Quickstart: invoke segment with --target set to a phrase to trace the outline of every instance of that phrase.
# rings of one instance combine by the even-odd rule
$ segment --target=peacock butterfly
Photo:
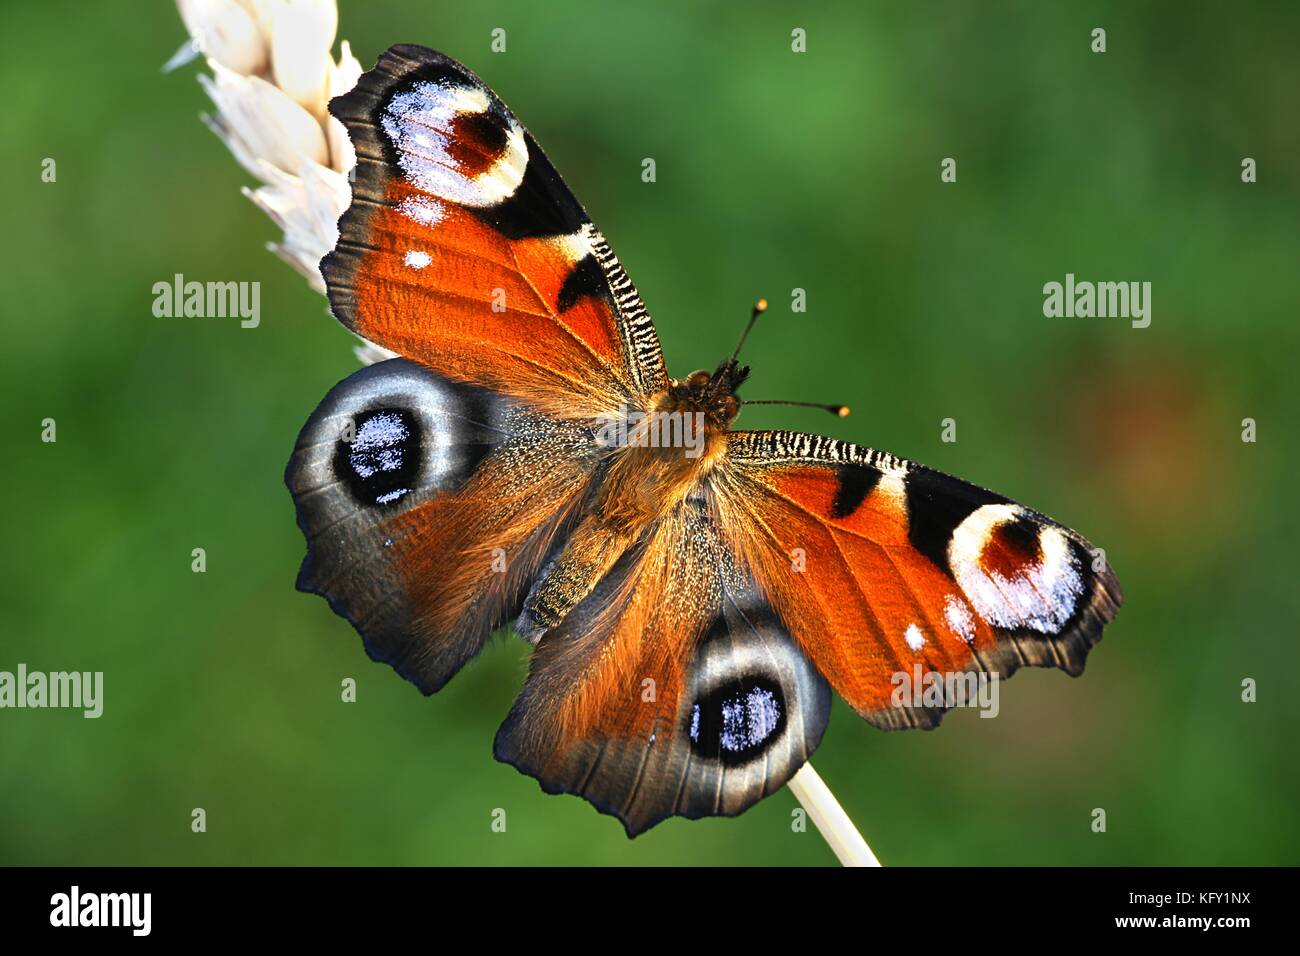
[[[832,689],[874,725],[887,729],[937,726],[947,704],[894,701],[892,676],[922,666],[935,672],[1008,675],[1026,664],[1078,673],[1122,600],[1113,572],[1078,533],[997,494],[883,452],[808,433],[732,430],[748,369],[732,358],[680,380],[667,375],[653,323],[628,275],[529,132],[481,80],[450,57],[416,46],[396,46],[329,108],[353,138],[358,161],[351,205],[339,222],[339,242],[321,264],[333,312],[348,329],[400,356],[366,368],[331,389],[302,431],[285,476],[309,547],[298,587],[321,595],[361,633],[367,651],[428,694],[438,690],[507,622],[534,646],[528,679],[496,738],[495,754],[553,791],[579,794],[637,834],[669,816],[736,815],[784,784],[817,748],[828,722]]]

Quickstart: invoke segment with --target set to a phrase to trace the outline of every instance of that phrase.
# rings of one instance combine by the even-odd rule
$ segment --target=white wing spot
[[[895,466],[887,466],[882,468],[876,491],[887,499],[899,513],[906,514],[906,470]]]
[[[431,226],[438,224],[444,218],[445,210],[443,206],[435,200],[427,197],[412,196],[403,199],[397,208],[406,217],[422,225]]]
[[[431,256],[426,252],[415,250],[406,252],[404,263],[414,269],[419,270],[428,266],[431,262]]]
[[[909,648],[914,651],[918,651],[925,645],[925,637],[914,622],[907,627],[904,638]]]
[[[965,602],[955,595],[951,594],[946,596],[945,607],[945,619],[952,632],[967,643],[973,643],[975,634],[975,622]]]
[[[572,234],[557,236],[552,241],[563,253],[570,264],[576,264],[588,255],[593,255],[593,250],[590,235],[592,228],[588,223]]]

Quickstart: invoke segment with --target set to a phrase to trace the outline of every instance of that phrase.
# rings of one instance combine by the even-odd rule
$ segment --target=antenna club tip
[[[845,405],[840,405],[835,410],[836,415],[841,418],[846,418],[851,414],[851,410],[849,406]]]
[[[765,312],[768,307],[768,301],[764,298],[759,298],[754,305],[754,312],[757,314]]]

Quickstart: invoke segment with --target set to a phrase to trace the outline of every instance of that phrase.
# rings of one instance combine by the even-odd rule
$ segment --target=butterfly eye
[[[690,388],[698,390],[703,388],[709,384],[711,380],[711,375],[706,371],[701,370],[693,372],[687,379],[686,383]]]
[[[693,705],[690,712],[688,735],[693,749],[702,756],[718,759],[727,764],[743,763],[760,755],[782,732],[786,719],[786,702],[780,686],[775,682],[755,677],[730,681],[714,689]]]
[[[723,398],[721,405],[721,409],[724,419],[729,422],[738,415],[740,407],[740,402],[734,395],[728,395]]]
[[[421,454],[420,428],[414,415],[404,409],[394,408],[380,408],[356,416],[350,434],[339,439],[334,464],[336,476],[348,485],[354,497],[363,503],[382,505],[394,503],[410,493],[417,481]]]

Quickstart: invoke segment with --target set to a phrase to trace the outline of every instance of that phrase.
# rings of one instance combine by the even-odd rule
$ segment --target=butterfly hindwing
[[[945,707],[901,705],[893,695],[902,673],[995,673],[1006,677],[1024,665],[1056,667],[1076,676],[1122,600],[1118,582],[1098,551],[1074,531],[992,492],[887,454],[822,437],[785,432],[735,432],[730,435],[728,466],[718,480],[724,523],[734,548],[750,557],[762,587],[795,638],[842,696],[872,723],[888,728],[937,725]]]
[[[728,552],[707,509],[694,502],[659,524],[641,545],[629,551],[561,625],[544,634],[534,654],[528,682],[496,738],[496,757],[539,779],[546,791],[576,793],[622,821],[632,836],[671,816],[736,815],[785,784],[817,747],[829,718],[830,688],[796,646],[735,557]]]
[[[453,382],[414,362],[395,359],[357,371],[328,394],[302,430],[285,476],[309,547],[299,578],[300,589],[320,594],[359,630],[372,657],[388,663],[427,693],[439,689],[513,614],[546,555],[559,544],[588,487],[595,464],[581,429],[548,419],[486,388]]]
[[[457,61],[419,46],[397,46],[387,51],[351,92],[331,102],[331,112],[345,124],[358,154],[352,203],[340,222],[340,241],[321,264],[335,316],[364,338],[422,363],[451,378],[491,387],[559,416],[591,414],[661,389],[667,381],[655,330],[638,294],[606,243],[531,135],[487,86]]]

